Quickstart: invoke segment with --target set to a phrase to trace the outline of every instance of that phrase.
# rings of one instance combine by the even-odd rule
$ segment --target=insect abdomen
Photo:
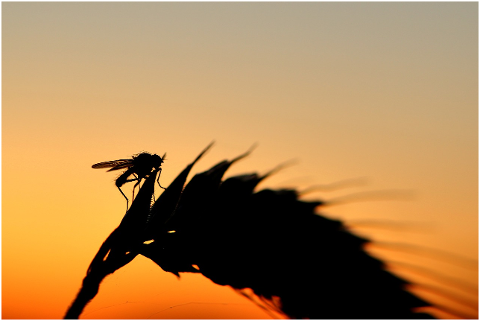
[[[122,186],[126,183],[129,176],[133,174],[134,174],[134,168],[130,168],[118,177],[115,183],[117,187],[121,187]]]

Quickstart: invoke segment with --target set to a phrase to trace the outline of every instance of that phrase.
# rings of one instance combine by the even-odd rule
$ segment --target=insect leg
[[[161,187],[163,189],[167,189],[163,187],[160,185],[159,179],[161,174],[162,169],[160,167],[157,179],[157,182],[160,188]]]
[[[132,179],[126,181],[128,182],[137,180],[138,181],[137,184],[135,184],[132,190],[132,199],[134,199],[135,195],[135,188],[138,184],[140,181],[138,177],[134,172],[133,175],[136,178]]]
[[[139,181],[139,178],[137,177],[133,179],[124,180],[126,181],[124,183],[135,181]],[[134,188],[133,191],[132,200],[134,197]],[[133,187],[135,188],[138,184],[137,184]]]
[[[159,186],[161,187],[159,181],[160,173],[158,173],[158,175],[157,180],[156,180]],[[152,195],[153,199],[153,203],[154,202],[156,201],[155,194],[154,192]],[[158,170],[161,172],[161,169]],[[157,173],[154,174],[157,175]]]
[[[134,192],[136,187],[140,184],[141,180],[141,178],[137,178],[136,181],[137,179],[137,183],[134,185],[132,193],[132,197],[134,197]]]
[[[128,205],[129,201],[125,194],[123,192],[119,186],[118,188],[121,193],[125,198],[127,201],[127,211],[128,209]]]

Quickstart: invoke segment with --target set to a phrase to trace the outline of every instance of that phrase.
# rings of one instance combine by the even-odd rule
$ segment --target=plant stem
[[[95,296],[98,292],[101,281],[110,273],[106,273],[90,273],[84,278],[82,286],[75,299],[69,308],[64,318],[65,319],[78,319],[83,310],[90,300],[91,301]]]

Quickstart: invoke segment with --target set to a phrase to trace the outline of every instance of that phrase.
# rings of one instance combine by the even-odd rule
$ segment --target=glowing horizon
[[[409,243],[444,251],[478,262],[478,3],[57,3],[2,3],[3,180],[2,231],[2,317],[7,319],[62,318],[78,290],[89,263],[103,241],[118,224],[125,210],[125,200],[113,183],[118,174],[91,169],[92,164],[105,160],[125,158],[142,151],[167,155],[160,181],[164,187],[212,141],[216,143],[189,175],[203,171],[223,159],[232,159],[259,143],[251,155],[231,168],[226,176],[256,171],[263,174],[285,162],[296,158],[299,162],[270,177],[260,187],[295,187],[299,189],[366,176],[367,184],[305,195],[309,198],[329,199],[366,191],[396,190],[411,191],[413,199],[347,203],[322,209],[321,213],[348,222],[363,220],[412,223],[413,228],[396,231],[366,228],[357,231],[372,240]],[[82,316],[86,318],[229,318],[270,318],[268,314],[227,287],[221,287],[197,275],[182,275],[180,281],[141,256],[108,278]],[[478,287],[478,270],[444,266],[442,271]],[[435,268],[435,263],[420,258],[420,265]]]

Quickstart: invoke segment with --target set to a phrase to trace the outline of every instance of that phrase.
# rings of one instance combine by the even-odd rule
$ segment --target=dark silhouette
[[[224,174],[233,163],[246,156],[248,152],[230,161],[222,161],[205,172],[195,175],[185,187],[186,178],[193,166],[212,145],[211,143],[170,185],[150,208],[155,176],[160,169],[155,169],[147,178],[119,226],[106,240],[91,263],[81,290],[64,318],[78,318],[85,305],[94,297],[103,278],[129,262],[138,254],[144,255],[165,270],[178,276],[183,272],[200,273],[219,285],[229,285],[243,294],[242,289],[251,289],[265,304],[264,308],[271,309],[291,318],[330,319],[409,319],[432,318],[429,314],[415,312],[418,308],[432,305],[405,290],[406,281],[384,270],[383,262],[367,254],[362,248],[369,240],[354,235],[339,221],[326,218],[317,213],[316,209],[324,205],[322,201],[308,202],[300,200],[298,192],[292,189],[266,190],[255,191],[256,185],[275,171],[262,175],[252,173],[223,179]]]
[[[375,318],[422,318],[431,316],[412,312],[414,308],[430,305],[402,288],[407,282],[383,270],[382,262],[368,255],[361,247],[368,241],[346,231],[341,222],[317,215],[314,210],[324,203],[300,201],[295,190],[263,190],[255,193],[254,188],[266,176],[259,176],[255,173],[233,177],[222,181],[224,173],[234,161],[223,161],[207,171],[194,176],[185,188],[173,216],[159,225],[153,242],[142,246],[141,254],[151,259],[166,271],[179,275],[179,272],[199,272],[219,285],[229,285],[236,289],[251,288],[256,295],[269,301],[280,311],[292,318],[326,318],[330,319]]]
[[[127,170],[116,179],[116,185],[119,190],[127,201],[127,210],[129,200],[123,192],[121,188],[126,182],[137,181],[133,189],[133,193],[135,189],[140,183],[142,179],[151,174],[152,169],[157,170],[161,173],[161,166],[165,159],[166,153],[161,157],[155,154],[152,154],[145,152],[133,156],[129,159],[121,159],[97,163],[91,166],[94,168],[111,168],[107,171],[113,171],[127,168]],[[159,182],[160,174],[157,179],[158,186],[162,187]],[[136,178],[128,179],[132,174]],[[134,198],[134,193],[131,197]]]
[[[147,224],[150,220],[149,214],[153,195],[155,178],[160,169],[159,168],[154,170],[149,174],[137,195],[133,201],[132,205],[127,211],[120,224],[107,238],[101,246],[91,263],[88,269],[79,292],[69,308],[64,318],[67,319],[77,319],[89,301],[93,299],[98,292],[99,287],[104,278],[130,262],[138,255],[140,246],[142,245],[145,239]],[[210,147],[210,144],[174,181],[160,197],[155,204],[161,204],[155,208],[161,208],[167,211],[173,211],[191,168]],[[157,202],[162,199],[161,203]]]

